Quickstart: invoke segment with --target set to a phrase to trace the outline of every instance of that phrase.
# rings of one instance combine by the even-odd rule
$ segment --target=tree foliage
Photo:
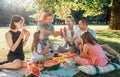
[[[103,8],[105,7],[103,6],[108,6],[110,4],[110,0],[35,0],[36,8],[34,9],[37,9],[37,12],[45,11],[49,11],[57,15],[61,18],[65,18],[67,14],[68,16],[71,12],[71,8],[73,10],[79,11],[80,10],[85,10],[84,15],[85,16],[90,15],[94,15],[94,16],[98,14],[104,13]]]
[[[58,16],[60,17],[58,18],[64,18],[71,13],[71,10],[79,11],[80,10],[84,10],[84,11],[83,15],[86,16],[94,16],[99,15],[103,13],[103,14],[105,13],[109,13],[107,12],[106,12],[105,8],[106,6],[111,7],[111,12],[110,23],[109,28],[113,30],[120,30],[120,0],[34,0],[36,5],[37,12],[44,11],[49,11],[57,15]]]

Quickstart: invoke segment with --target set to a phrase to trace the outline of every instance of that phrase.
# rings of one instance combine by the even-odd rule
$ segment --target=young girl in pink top
[[[79,37],[81,37],[82,44],[80,48],[81,53],[80,51],[80,56],[79,56],[75,59],[78,64],[83,65],[90,65],[103,66],[107,64],[109,60],[105,54],[104,53],[104,52],[101,47],[98,43],[96,39],[87,31],[88,32],[81,33],[83,34]]]

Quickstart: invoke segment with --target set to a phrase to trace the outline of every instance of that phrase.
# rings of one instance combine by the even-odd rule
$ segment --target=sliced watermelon
[[[53,70],[57,70],[60,66],[60,62],[56,60],[49,60],[44,63],[45,70],[49,70],[47,71]]]
[[[35,64],[31,62],[32,63],[28,63],[27,65],[26,76],[29,77],[38,77],[40,74],[40,70],[39,69]]]
[[[77,56],[74,52],[73,55],[69,50],[68,52],[64,54],[64,58],[75,58]]]

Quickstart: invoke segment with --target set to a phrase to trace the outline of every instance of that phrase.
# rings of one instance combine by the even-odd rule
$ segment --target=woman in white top
[[[79,50],[77,46],[76,47],[75,43],[73,39],[74,34],[75,36],[75,31],[78,27],[75,25],[74,24],[74,18],[71,16],[67,16],[65,20],[67,27],[64,27],[63,32],[63,37],[65,41],[66,42],[62,45],[64,46],[59,47],[58,49],[61,53],[61,51],[64,52],[68,50],[72,51],[70,52],[74,52],[78,54],[79,54]]]

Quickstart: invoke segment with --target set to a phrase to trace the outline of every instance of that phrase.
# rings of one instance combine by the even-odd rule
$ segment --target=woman
[[[68,27],[64,27],[63,32],[63,37],[65,41],[63,45],[63,46],[58,47],[58,51],[61,52],[65,52],[69,50],[72,52],[75,52],[73,53],[79,54],[79,48],[77,47],[75,43],[76,43],[75,40],[77,38],[74,38],[75,32],[76,31],[78,27],[75,25],[74,24],[74,18],[71,16],[67,16],[65,20],[65,22],[67,26]]]
[[[24,18],[20,16],[16,15],[15,15],[11,18],[10,25],[10,29],[5,35],[6,41],[10,50],[7,56],[8,61],[9,62],[1,65],[0,64],[0,69],[17,69],[22,67],[26,67],[26,62],[24,61],[25,55],[24,57],[23,47],[25,46],[28,39],[30,35],[29,32],[24,29],[22,31],[19,29],[22,29],[24,22]]]

